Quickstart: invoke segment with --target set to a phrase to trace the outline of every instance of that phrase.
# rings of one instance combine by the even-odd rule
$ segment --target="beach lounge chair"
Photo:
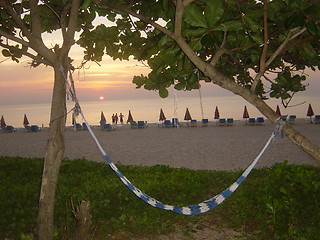
[[[220,118],[218,122],[218,126],[225,126],[226,124],[226,119],[224,118]]]
[[[104,124],[103,130],[106,131],[110,131],[114,130],[113,126],[110,124],[106,124],[108,123]]]
[[[172,127],[180,127],[181,125],[178,120],[177,118],[172,118]]]
[[[190,126],[193,127],[197,127],[197,120],[191,120],[190,122]]]
[[[314,124],[320,124],[320,115],[315,115],[314,122]]]
[[[265,122],[263,117],[258,117],[256,123],[258,125],[263,125]]]
[[[296,116],[297,115],[289,115],[289,117],[287,119],[288,124],[295,124]]]
[[[40,131],[40,127],[39,129],[38,125],[31,125],[30,127],[30,131],[33,132],[39,132]]]
[[[138,128],[137,122],[135,121],[130,121],[130,126],[132,129],[137,128]]]
[[[88,130],[88,127],[86,123],[84,122],[83,121],[82,126],[83,130]]]
[[[233,126],[234,120],[233,118],[227,118],[226,121],[226,125],[229,126]]]
[[[8,125],[4,127],[3,126],[2,130],[7,133],[11,133],[15,131],[15,128],[13,126],[9,125]]]
[[[209,122],[208,119],[202,119],[202,127],[207,127]]]
[[[164,120],[163,125],[164,123],[164,127],[169,128],[171,128],[172,127],[171,122],[170,120]]]
[[[145,122],[143,121],[138,121],[137,126],[139,128],[145,128],[146,126]]]
[[[76,123],[75,128],[76,131],[80,131],[83,130],[82,125],[80,123]]]
[[[256,120],[254,119],[256,118],[249,118],[247,124],[248,125],[250,126],[255,125]]]

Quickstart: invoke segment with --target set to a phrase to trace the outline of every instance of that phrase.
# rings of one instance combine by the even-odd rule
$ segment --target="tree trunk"
[[[54,66],[54,85],[52,99],[50,122],[49,135],[45,156],[40,195],[36,231],[35,230],[36,239],[41,240],[53,240],[53,230],[54,208],[55,196],[56,188],[60,165],[64,155],[65,146],[64,143],[64,130],[66,119],[66,94],[65,79],[60,69],[60,66]]]

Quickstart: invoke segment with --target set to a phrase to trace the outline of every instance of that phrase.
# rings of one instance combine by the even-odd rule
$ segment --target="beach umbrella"
[[[249,118],[249,114],[246,106],[244,107],[243,118],[245,118],[246,119],[246,123],[247,125],[247,120]]]
[[[247,119],[248,117],[249,119],[249,114],[246,106],[244,107],[243,118]]]
[[[130,110],[129,111],[127,122],[128,123],[132,121],[134,121]]]
[[[29,125],[29,122],[27,117],[25,113],[24,116],[23,125],[25,126]]]
[[[159,121],[163,121],[167,119],[166,118],[162,109],[161,107],[160,112]]]
[[[311,118],[314,114],[311,104],[309,104],[307,112],[307,116]]]
[[[186,108],[186,112],[184,118],[184,120],[192,120],[192,118],[188,108]]]
[[[219,111],[217,106],[216,106],[214,115],[214,119],[219,119],[220,117]]]
[[[1,122],[0,120],[1,124],[1,128],[6,127],[6,125],[3,115],[1,118]]]
[[[101,111],[101,118],[100,123],[104,122],[105,124],[106,120],[106,119],[104,115],[103,111]]]
[[[280,116],[281,116],[281,112],[279,106],[277,105],[276,109],[276,113]]]

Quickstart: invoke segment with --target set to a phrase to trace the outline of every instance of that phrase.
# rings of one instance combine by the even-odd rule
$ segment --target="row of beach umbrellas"
[[[3,116],[3,114],[0,121],[0,124],[1,128],[8,126],[7,125]],[[25,113],[24,115],[23,124],[24,126],[28,126],[29,125],[29,121]]]
[[[310,103],[308,107],[307,113],[306,115],[311,118],[311,117],[315,115],[312,107]],[[193,119],[192,118],[190,112],[188,108],[186,108],[185,117],[184,115],[184,120],[188,121]],[[160,110],[159,121],[163,121],[167,119],[166,118],[162,108]],[[248,119],[249,118],[249,114],[246,105],[244,108],[243,117],[244,119]],[[220,117],[220,115],[218,107],[216,107],[215,110],[214,115],[214,119],[219,119]],[[24,115],[23,124],[24,126],[28,126],[29,124],[28,118],[27,117],[25,113]],[[2,116],[0,121],[1,127],[1,128],[6,127],[6,123],[4,117]],[[130,110],[129,110],[127,122],[128,123],[134,120],[133,119],[133,118]],[[100,122],[106,122],[106,119],[102,110],[101,114],[101,118]],[[280,116],[281,116],[281,112],[279,106],[277,105],[276,109],[276,113]]]
[[[184,115],[184,120],[188,121],[193,119],[192,118],[190,112],[188,108],[186,108],[185,117]],[[311,104],[309,104],[307,112],[307,116],[311,118],[314,114]],[[250,117],[248,111],[247,107],[245,105],[243,113],[243,117],[244,119],[248,119]],[[167,119],[166,118],[162,108],[161,107],[159,117],[159,121],[163,121]],[[220,115],[218,107],[216,106],[214,114],[214,119],[216,119],[216,120],[220,118]],[[131,121],[133,121],[133,119],[130,109],[129,112],[127,122],[128,123]],[[277,105],[276,108],[276,112],[280,117],[281,115],[281,113],[279,105]],[[100,122],[106,122],[106,119],[102,111],[101,114],[101,118]]]

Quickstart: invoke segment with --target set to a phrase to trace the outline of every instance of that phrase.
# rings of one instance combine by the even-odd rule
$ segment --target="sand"
[[[245,169],[260,152],[273,130],[273,125],[267,122],[262,126],[246,126],[243,121],[236,121],[233,126],[218,126],[211,121],[208,127],[201,127],[159,128],[157,124],[151,124],[145,129],[131,129],[129,125],[117,126],[116,131],[102,131],[96,127],[94,132],[102,146],[113,162],[128,165],[150,166],[155,165],[167,165],[177,168],[220,170],[232,170]],[[18,156],[31,158],[36,157],[43,158],[45,153],[48,131],[44,130],[34,133],[21,129],[13,133],[0,133],[0,156]],[[320,166],[320,164],[304,152],[289,139],[285,137],[272,142],[272,143],[261,158],[256,167],[269,167],[278,162],[282,162],[286,160],[291,164],[306,164]],[[68,129],[65,133],[65,140],[66,146],[65,157],[69,159],[85,159],[98,162],[105,162],[103,157],[88,131],[75,131]],[[307,120],[301,119],[296,122],[294,127],[301,133],[320,146],[320,125],[310,124]]]

